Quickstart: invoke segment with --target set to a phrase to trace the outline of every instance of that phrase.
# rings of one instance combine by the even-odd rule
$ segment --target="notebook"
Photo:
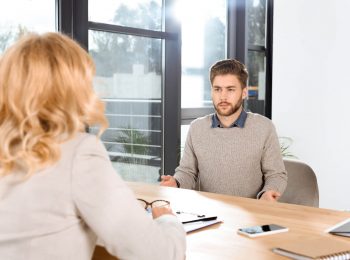
[[[350,219],[345,219],[347,220],[343,221],[328,229],[325,231],[331,234],[336,235],[348,237],[350,237]]]
[[[317,238],[305,239],[301,239],[291,242],[289,242],[278,247],[272,249],[273,252],[290,258],[299,260],[318,259],[330,259],[328,260],[337,259],[350,259],[350,241],[348,242],[338,240],[327,237],[319,237]]]

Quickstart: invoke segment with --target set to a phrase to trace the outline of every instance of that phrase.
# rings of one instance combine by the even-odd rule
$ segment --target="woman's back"
[[[182,225],[172,225],[174,216],[161,216],[158,224],[149,217],[139,205],[134,203],[134,198],[132,193],[114,170],[102,144],[95,136],[82,133],[62,145],[62,155],[60,160],[54,165],[35,174],[27,180],[23,180],[24,172],[18,172],[4,176],[0,183],[1,196],[0,203],[0,259],[90,259],[96,243],[97,235],[101,238],[110,252],[125,259],[173,259],[171,247],[168,243],[175,244],[171,240],[167,241],[165,234],[176,237],[176,233],[181,234]],[[128,242],[134,245],[134,251],[126,250]],[[183,247],[181,239],[177,239],[178,246]],[[162,254],[157,256],[158,252]]]
[[[81,134],[76,138],[71,140],[62,145],[62,157],[55,165],[50,167],[35,174],[27,180],[24,179],[25,173],[19,171],[5,176],[1,179],[0,184],[1,197],[0,200],[0,259],[7,259],[50,259],[63,257],[61,259],[90,259],[93,248],[96,242],[96,236],[91,232],[85,232],[86,227],[84,222],[81,218],[74,202],[72,180],[73,168],[76,163],[74,158],[79,150],[79,144],[88,136]],[[21,252],[30,255],[21,255]],[[102,176],[105,173],[100,172]]]

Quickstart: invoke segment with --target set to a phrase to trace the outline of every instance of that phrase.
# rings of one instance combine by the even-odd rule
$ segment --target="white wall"
[[[294,142],[291,148],[293,153],[312,167],[317,175],[320,193],[320,207],[330,208],[342,210],[346,209],[350,210],[350,88],[350,1],[346,0],[275,0],[274,6],[273,86],[272,109],[272,119],[276,126],[279,135],[293,138]]]

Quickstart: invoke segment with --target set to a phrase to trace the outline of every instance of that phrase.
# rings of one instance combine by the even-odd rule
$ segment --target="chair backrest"
[[[279,201],[282,202],[301,205],[317,207],[319,206],[319,194],[317,180],[316,176],[314,172],[311,167],[304,163],[298,160],[288,159],[283,159],[288,176],[288,182],[287,187],[285,191]]]

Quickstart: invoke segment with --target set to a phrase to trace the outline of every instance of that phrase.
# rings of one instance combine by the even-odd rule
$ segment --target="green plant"
[[[282,157],[294,158],[298,158],[290,152],[289,149],[293,143],[293,139],[289,137],[281,136],[283,137],[279,137],[280,146]]]
[[[118,137],[116,138],[117,142],[124,143],[124,151],[131,154],[138,154],[143,155],[147,154],[148,150],[147,146],[144,145],[147,144],[147,137],[145,134],[138,130],[134,129],[123,129],[125,130],[118,131]]]

